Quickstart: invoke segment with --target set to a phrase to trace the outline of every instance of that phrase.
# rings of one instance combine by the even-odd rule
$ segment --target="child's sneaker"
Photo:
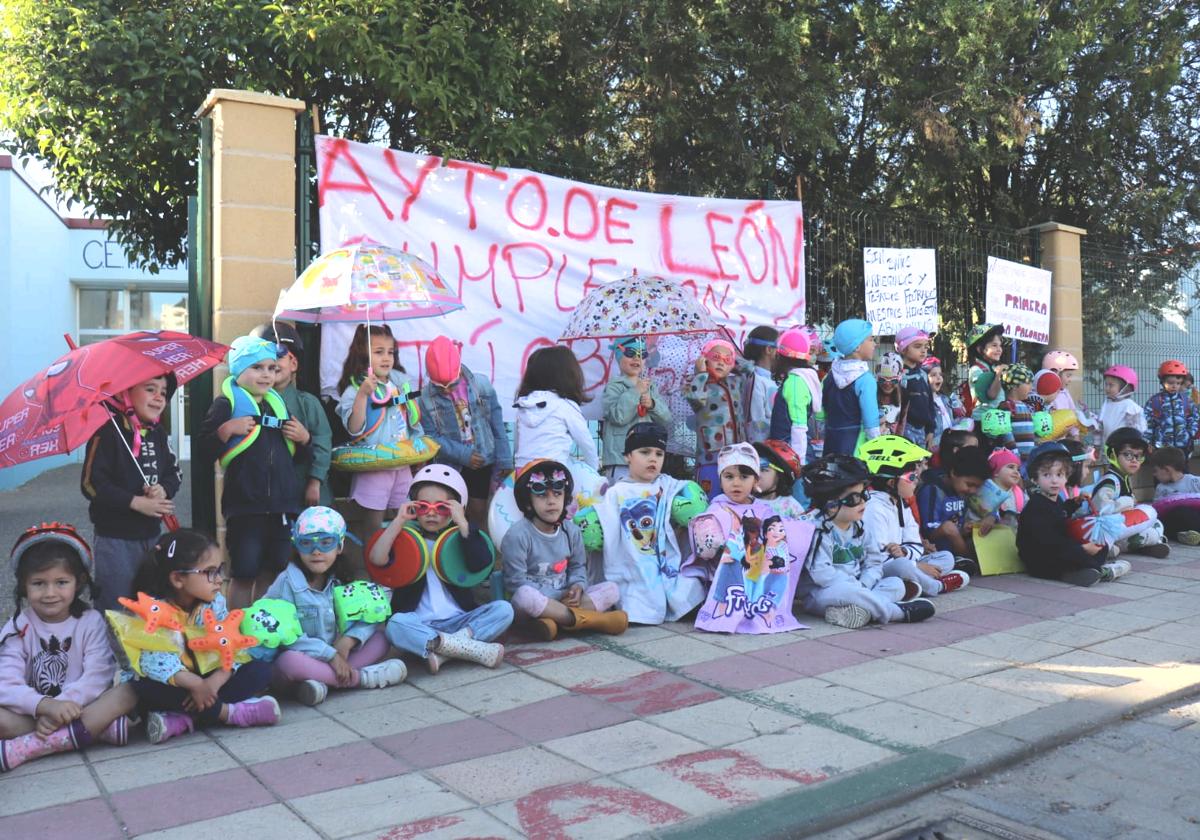
[[[870,623],[872,615],[864,608],[857,605],[841,605],[827,608],[824,615],[825,621],[832,625],[849,629],[859,629]]]
[[[1190,546],[1196,546],[1200,545],[1200,531],[1190,530],[1187,530],[1177,533],[1176,541],[1183,545]]]
[[[966,587],[970,581],[969,575],[965,572],[955,570],[937,578],[942,585],[942,593],[951,592]]]
[[[1133,550],[1137,554],[1158,559],[1163,559],[1169,556],[1170,550],[1166,542],[1161,542],[1150,545],[1145,545]]]
[[[1101,575],[1100,580],[1107,582],[1115,580],[1129,573],[1132,567],[1128,560],[1117,560],[1104,563],[1100,568]]]
[[[227,724],[238,727],[267,726],[277,724],[281,717],[280,709],[277,701],[272,696],[265,696],[234,703],[229,705]]]
[[[174,737],[190,733],[194,730],[194,720],[191,715],[180,712],[150,712],[147,716],[147,736],[150,744],[160,744]]]
[[[901,621],[907,623],[916,623],[924,621],[934,616],[936,610],[933,603],[927,599],[919,598],[914,600],[898,604],[897,605],[901,610],[903,614]]]
[[[1098,582],[1101,578],[1102,574],[1099,569],[1089,568],[1083,568],[1070,571],[1063,574],[1060,579],[1064,582],[1075,585],[1085,587],[1091,586]]]
[[[452,658],[479,663],[489,668],[496,668],[503,659],[505,651],[503,644],[481,642],[473,638],[469,628],[464,629],[452,634],[442,633],[437,654],[442,658]]]
[[[320,704],[328,697],[328,686],[319,680],[302,680],[296,687],[296,699],[301,703],[307,706],[315,706]]]
[[[400,659],[389,659],[382,662],[359,669],[359,688],[382,688],[403,683],[408,673],[405,665]]]
[[[904,579],[905,592],[902,601],[909,601],[915,599],[923,594],[921,586],[914,580]]]

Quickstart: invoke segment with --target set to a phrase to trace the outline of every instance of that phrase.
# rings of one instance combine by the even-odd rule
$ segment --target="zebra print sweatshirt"
[[[43,623],[29,607],[3,625],[0,636],[5,639],[0,648],[0,705],[18,714],[34,716],[39,702],[44,698],[73,701],[83,706],[95,701],[112,683],[116,665],[104,618],[98,610],[87,609],[80,618],[68,617],[63,623]]]

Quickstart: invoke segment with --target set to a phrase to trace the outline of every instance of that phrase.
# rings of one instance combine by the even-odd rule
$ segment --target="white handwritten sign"
[[[878,335],[895,335],[897,331],[905,327],[915,327],[930,333],[936,332],[938,325],[935,249],[869,248],[863,248],[866,315]]]
[[[1049,343],[1051,282],[1052,275],[1050,271],[989,256],[987,268],[986,293],[986,322],[1004,324],[1006,337],[1045,345]]]

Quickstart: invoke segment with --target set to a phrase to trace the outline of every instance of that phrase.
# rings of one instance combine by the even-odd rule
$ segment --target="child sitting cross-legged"
[[[983,484],[992,475],[986,452],[978,446],[966,446],[955,451],[949,459],[943,458],[945,472],[927,471],[917,491],[917,498],[923,534],[940,550],[949,550],[958,558],[972,559],[974,551],[968,540],[970,527],[966,519],[966,500],[978,493]]]
[[[1200,545],[1200,476],[1186,474],[1187,460],[1185,454],[1175,447],[1164,447],[1151,452],[1148,461],[1156,482],[1154,502],[1167,537],[1185,545]]]
[[[293,541],[297,554],[265,593],[264,598],[285,600],[295,606],[303,634],[280,654],[274,664],[277,679],[294,686],[297,700],[313,707],[326,699],[329,688],[381,688],[401,683],[408,672],[400,659],[383,659],[389,647],[381,626],[358,620],[339,622],[337,604],[345,589],[337,573],[346,531],[345,519],[329,507],[315,506],[302,511],[293,528]],[[353,587],[375,586],[365,582],[354,582]]]
[[[424,466],[414,477],[409,491],[412,501],[402,507],[393,521],[370,540],[367,548],[368,570],[376,581],[396,587],[391,601],[395,613],[388,621],[385,632],[389,641],[397,648],[424,658],[430,672],[436,675],[446,658],[462,659],[495,668],[503,660],[504,646],[493,642],[513,623],[513,608],[507,601],[497,600],[477,606],[472,589],[442,580],[442,554],[414,579],[399,583],[388,575],[397,570],[401,559],[394,549],[403,545],[419,556],[423,548],[427,556],[453,550],[461,561],[460,569],[471,576],[484,575],[494,566],[495,552],[489,538],[466,520],[464,505],[469,499],[466,483],[458,472],[446,465],[437,464]],[[424,546],[412,543],[419,538]],[[405,528],[415,523],[415,531]],[[449,547],[453,538],[457,548]]]
[[[566,517],[567,500],[573,497],[572,475],[564,464],[549,459],[528,462],[519,472],[514,483],[514,494],[519,509],[525,518],[507,530],[501,545],[505,588],[510,593],[516,617],[532,620],[535,633],[543,640],[553,640],[560,630],[594,630],[615,635],[624,632],[628,625],[628,615],[621,611],[606,612],[619,600],[620,592],[617,584],[605,581],[588,587],[588,571],[582,533],[577,525]],[[666,451],[656,446],[646,457],[655,459],[654,478],[658,472]],[[626,457],[634,468],[641,468],[641,464]]]
[[[1017,534],[1018,553],[1028,572],[1035,577],[1054,579],[1081,586],[1090,586],[1101,580],[1112,580],[1129,571],[1128,561],[1110,560],[1113,551],[1105,545],[1089,542],[1081,544],[1068,533],[1069,510],[1078,506],[1079,500],[1061,501],[1060,496],[1065,489],[1072,464],[1071,456],[1063,443],[1047,442],[1035,447],[1026,466],[1026,475],[1032,483],[1029,499],[1020,516]]]
[[[866,485],[870,475],[864,463],[851,456],[836,454],[825,456],[805,466],[802,476],[807,494],[815,508],[811,516],[817,530],[796,593],[806,612],[823,616],[828,623],[851,629],[861,628],[873,620],[883,623],[891,621],[919,622],[932,617],[935,612],[932,602],[920,598],[904,601],[908,588],[901,578],[884,575],[880,556],[870,557],[866,545],[868,537],[862,521],[869,492]]]
[[[870,476],[871,495],[867,502],[863,521],[867,536],[866,549],[870,561],[881,564],[883,574],[901,578],[917,585],[921,594],[936,595],[965,587],[970,579],[966,572],[954,570],[955,556],[947,551],[927,551],[910,504],[916,492],[917,475],[923,461],[931,455],[928,451],[900,436],[883,436],[859,445],[858,456],[866,463]]]

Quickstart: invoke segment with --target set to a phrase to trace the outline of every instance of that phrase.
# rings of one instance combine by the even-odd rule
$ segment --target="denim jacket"
[[[486,377],[476,375],[463,366],[461,375],[467,386],[468,400],[473,421],[471,427],[475,442],[469,446],[461,441],[458,422],[452,399],[444,390],[427,380],[420,392],[420,402],[425,432],[441,446],[437,461],[459,468],[467,466],[473,453],[478,452],[494,472],[509,472],[513,466],[512,451],[504,424],[502,411],[493,387]]]
[[[279,574],[263,597],[286,600],[296,606],[298,618],[304,635],[286,649],[302,653],[319,660],[330,661],[336,653],[332,643],[339,637],[333,603],[333,589],[340,583],[330,574],[323,590],[312,590],[302,570],[294,563],[289,563],[285,570]],[[351,624],[344,635],[354,638],[361,644],[383,626],[358,621]]]

